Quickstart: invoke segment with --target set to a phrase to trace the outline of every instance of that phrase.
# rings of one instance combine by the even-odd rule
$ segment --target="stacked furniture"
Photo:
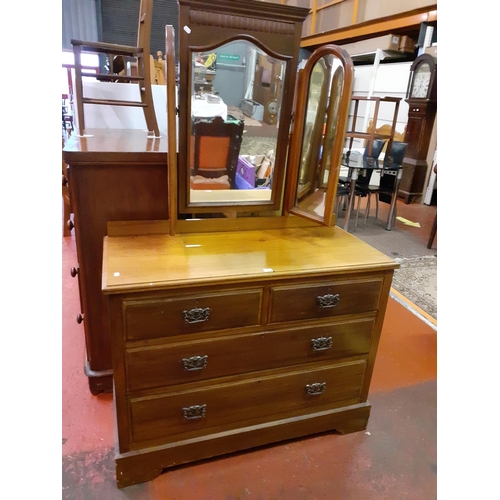
[[[124,195],[132,210],[112,210],[99,220],[108,219],[102,254],[102,312],[107,311],[116,419],[116,483],[120,487],[151,479],[168,467],[324,431],[355,432],[366,428],[371,408],[368,395],[395,262],[335,225],[334,206],[352,86],[353,64],[346,51],[330,44],[315,51],[297,77],[298,57],[302,26],[309,9],[251,0],[179,0],[179,26],[188,26],[179,39],[180,77],[178,126],[175,105],[175,34],[169,25],[166,30],[166,64],[168,127],[167,158],[162,166],[156,163],[163,155],[152,152],[148,163],[134,178],[131,168]],[[191,114],[193,62],[200,52],[218,52],[231,56],[235,43],[244,44],[250,59],[269,59],[284,76],[276,110],[278,132],[272,179],[268,189],[250,189],[192,190],[190,180],[194,146]],[[305,138],[304,131],[309,123],[323,121],[317,136]],[[138,199],[145,203],[140,211],[132,209]],[[78,202],[85,207],[83,192]],[[110,168],[115,156],[109,152]]]

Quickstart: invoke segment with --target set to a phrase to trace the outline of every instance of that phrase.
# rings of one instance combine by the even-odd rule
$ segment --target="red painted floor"
[[[62,388],[63,404],[62,427],[62,498],[70,500],[160,499],[165,500],[263,500],[403,499],[429,500],[437,497],[436,405],[437,333],[400,304],[390,298],[370,392],[372,411],[367,430],[343,436],[333,433],[296,440],[168,470],[153,481],[118,490],[115,485],[114,456],[114,426],[111,394],[91,395],[84,371],[84,326],[76,323],[79,304],[77,280],[71,278],[69,270],[77,262],[75,241],[74,235],[62,238],[62,335]]]

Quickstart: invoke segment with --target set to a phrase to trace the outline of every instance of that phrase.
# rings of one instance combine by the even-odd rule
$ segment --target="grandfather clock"
[[[410,69],[410,75],[405,100],[409,104],[408,119],[405,140],[408,144],[407,152],[403,164],[404,168],[398,195],[404,198],[405,203],[410,203],[423,194],[428,165],[426,159],[437,110],[437,60],[429,54],[423,54],[416,58]]]

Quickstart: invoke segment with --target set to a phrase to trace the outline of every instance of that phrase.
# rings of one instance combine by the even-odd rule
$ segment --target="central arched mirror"
[[[331,225],[333,218],[333,204],[335,197],[342,153],[352,86],[353,69],[351,60],[347,53],[338,46],[328,45],[319,49],[312,54],[299,77],[299,91],[290,157],[289,213],[315,220],[326,225]]]
[[[179,214],[189,214],[247,212],[272,213],[282,210],[284,187],[294,92],[297,71],[301,29],[307,10],[265,2],[221,0],[215,1],[179,0],[180,9],[179,28],[180,33],[179,54],[179,121],[178,172]]]
[[[273,192],[276,188],[274,171],[276,163],[286,61],[277,56],[272,55],[248,40],[235,40],[207,50],[191,52],[190,116],[188,121],[189,151],[189,207],[208,204],[212,206],[238,203],[244,205],[273,203]]]

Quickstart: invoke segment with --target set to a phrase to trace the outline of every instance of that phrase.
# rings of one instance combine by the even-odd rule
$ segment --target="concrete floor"
[[[170,469],[152,481],[118,490],[115,484],[114,457],[114,424],[111,394],[91,395],[83,370],[84,358],[84,329],[75,320],[79,307],[77,280],[71,278],[69,269],[77,263],[74,235],[62,237],[62,389],[63,403],[62,426],[62,498],[74,500],[157,499],[168,500],[267,500],[402,499],[429,500],[437,497],[437,386],[437,333],[397,301],[390,299],[385,320],[369,398],[372,405],[371,417],[366,431],[341,436],[332,432]]]

